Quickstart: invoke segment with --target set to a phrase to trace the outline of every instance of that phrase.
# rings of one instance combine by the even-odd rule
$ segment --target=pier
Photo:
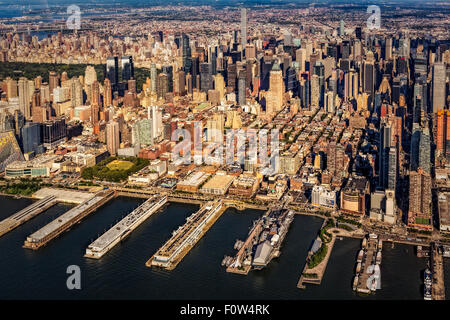
[[[55,195],[50,195],[38,201],[37,201],[25,208],[0,222],[0,237],[31,219],[41,213],[53,206],[57,203],[57,199]]]
[[[90,258],[99,259],[115,246],[118,243],[127,237],[136,228],[149,217],[156,212],[167,203],[167,195],[162,196],[153,196],[129,214],[105,233],[89,245],[84,256]]]
[[[200,208],[200,210],[188,217],[186,223],[173,232],[171,238],[146,262],[146,266],[149,267],[155,266],[164,268],[168,270],[172,270],[181,262],[184,257],[195,245],[218,219],[226,209],[221,200],[218,200],[213,202],[209,202]]]
[[[225,264],[227,267],[226,272],[246,275],[252,268],[257,269],[262,269],[267,266],[270,261],[281,254],[280,249],[290,225],[294,218],[294,213],[292,210],[284,209],[282,205],[281,207],[269,209],[262,217],[255,221],[245,242],[240,241],[236,247],[239,250],[235,257],[227,260]]]
[[[432,300],[445,300],[445,293],[444,276],[443,251],[442,247],[437,245],[433,243],[431,247],[430,256],[430,263],[432,274]]]
[[[368,294],[381,288],[380,267],[381,262],[382,240],[377,238],[379,237],[374,234],[370,234],[368,238],[363,238],[362,248],[358,253],[356,270],[356,274],[353,283],[353,290],[359,293],[364,293]]]
[[[83,202],[65,213],[34,233],[27,237],[23,246],[25,248],[36,250],[45,245],[50,241],[91,213],[95,211],[110,200],[115,197],[116,193],[110,190],[106,190],[98,193],[93,197]]]

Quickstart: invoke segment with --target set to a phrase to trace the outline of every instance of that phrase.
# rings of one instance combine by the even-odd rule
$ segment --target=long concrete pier
[[[124,239],[143,222],[167,203],[167,195],[162,196],[153,196],[137,208],[116,224],[87,247],[85,257],[99,259],[104,255],[118,243]]]
[[[40,200],[35,202],[32,204],[0,222],[0,237],[12,230],[41,213],[53,206],[57,203],[57,199],[55,195],[50,195]]]
[[[107,190],[98,193],[93,197],[68,211],[45,226],[29,236],[27,238],[22,247],[35,250],[45,245],[50,241],[88,215],[93,212],[110,200],[115,197],[115,191]]]
[[[147,267],[155,266],[164,268],[168,270],[173,270],[184,257],[195,245],[218,219],[225,210],[221,200],[219,200],[205,204],[200,210],[188,217],[186,223],[173,232],[171,237],[146,263]]]
[[[445,300],[445,296],[444,273],[444,265],[442,247],[438,246],[433,243],[431,247],[430,257],[432,274],[432,300]]]

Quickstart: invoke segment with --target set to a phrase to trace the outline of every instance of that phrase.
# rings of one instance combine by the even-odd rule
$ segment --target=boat
[[[361,249],[358,254],[357,261],[357,262],[361,262],[363,257],[364,251]]]
[[[380,264],[381,262],[382,257],[381,250],[377,252],[376,259],[376,264]]]
[[[424,281],[425,285],[430,285],[431,287],[432,283],[432,275],[428,267],[424,272]]]
[[[353,285],[353,290],[356,290],[359,278],[359,277],[357,274],[354,278]]]

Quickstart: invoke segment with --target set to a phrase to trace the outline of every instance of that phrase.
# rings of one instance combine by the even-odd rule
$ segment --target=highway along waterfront
[[[144,199],[118,197],[110,201],[57,238],[35,252],[22,248],[23,240],[74,206],[57,204],[4,235],[0,239],[0,250],[2,257],[0,264],[0,299],[208,299],[212,297],[218,299],[423,299],[423,271],[426,267],[427,258],[416,258],[413,246],[387,243],[383,244],[382,280],[381,289],[370,295],[356,294],[352,289],[356,256],[361,246],[361,241],[357,239],[336,239],[321,285],[309,285],[303,290],[296,288],[299,272],[303,266],[309,249],[323,221],[317,217],[296,215],[284,240],[282,254],[262,270],[251,272],[246,276],[229,273],[221,265],[224,255],[232,255],[237,251],[233,248],[237,239],[245,239],[254,220],[262,215],[265,211],[227,209],[202,238],[195,245],[174,270],[169,271],[159,268],[147,268],[144,263],[171,237],[172,231],[183,225],[188,217],[199,210],[200,206],[177,203],[170,203],[162,210],[151,215],[123,241],[115,246],[100,260],[84,258],[86,247],[146,200]],[[15,199],[11,197],[0,197],[3,209],[0,213],[0,221],[33,203],[32,199]],[[82,290],[71,290],[66,289],[66,270],[69,265],[80,265]],[[448,263],[444,263],[446,288],[450,288],[448,273]]]

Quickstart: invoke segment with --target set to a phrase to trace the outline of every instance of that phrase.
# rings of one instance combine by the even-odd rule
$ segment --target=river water
[[[72,206],[59,204],[0,238],[0,299],[284,299],[422,299],[423,270],[426,266],[426,259],[415,257],[413,246],[384,243],[381,270],[382,289],[369,296],[355,294],[351,288],[354,272],[356,255],[360,248],[360,240],[352,239],[336,240],[321,286],[308,285],[305,290],[297,289],[296,285],[303,267],[308,250],[322,223],[320,218],[299,215],[295,217],[284,243],[280,257],[272,261],[268,267],[260,271],[252,271],[246,276],[226,273],[221,264],[224,255],[232,255],[236,252],[233,248],[236,239],[245,240],[252,222],[264,212],[253,210],[238,211],[229,208],[173,271],[145,267],[145,262],[171,237],[171,232],[184,223],[185,219],[199,208],[194,205],[171,203],[160,212],[156,213],[139,226],[126,240],[119,244],[100,260],[92,260],[83,257],[86,247],[118,220],[138,206],[144,200],[120,197],[110,202],[36,252],[21,248],[26,237],[70,208]],[[5,218],[32,203],[31,199],[16,199],[8,197],[0,197],[1,206],[0,219]],[[81,290],[68,290],[66,286],[67,268],[71,265],[78,265],[81,271]],[[446,265],[446,286],[448,297],[450,273]]]

